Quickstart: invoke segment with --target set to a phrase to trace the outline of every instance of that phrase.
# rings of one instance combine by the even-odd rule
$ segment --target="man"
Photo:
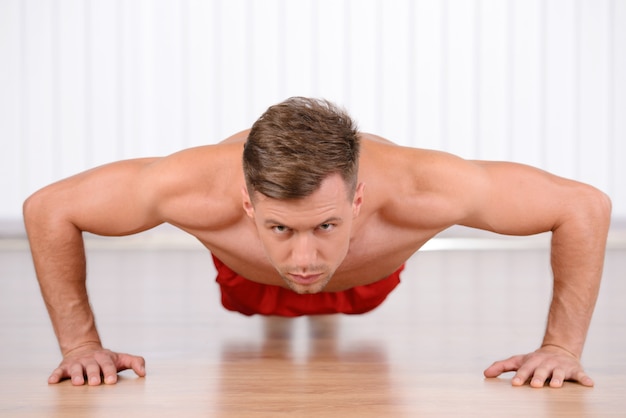
[[[554,291],[543,343],[535,352],[496,362],[483,372],[488,378],[516,370],[512,384],[560,387],[566,379],[592,387],[593,381],[585,373],[579,361],[599,289],[611,208],[609,197],[594,188],[523,165],[499,162],[467,161],[445,153],[398,146],[380,137],[358,132],[348,115],[327,101],[293,97],[268,109],[249,131],[241,132],[218,144],[185,150],[167,157],[121,161],[82,173],[39,190],[24,203],[24,216],[39,283],[64,359],[48,380],[51,384],[70,377],[74,385],[106,383],[116,383],[118,371],[131,368],[140,376],[146,374],[142,357],[108,351],[101,344],[85,287],[85,257],[81,232],[118,236],[140,232],[167,222],[197,237],[214,256],[224,307],[243,313],[290,316],[330,313],[362,313],[377,307],[399,282],[399,274],[405,261],[436,233],[456,224],[512,235],[526,235],[552,231]]]

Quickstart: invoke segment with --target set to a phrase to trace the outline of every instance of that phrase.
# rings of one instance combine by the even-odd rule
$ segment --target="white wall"
[[[518,160],[596,185],[613,196],[615,217],[626,217],[626,0],[297,0],[155,0],[0,0],[0,219],[19,219],[23,199],[37,188],[62,177],[108,161],[139,156],[167,154],[185,147],[215,142],[250,125],[267,106],[293,95],[325,97],[348,107],[363,130],[377,133],[402,144],[447,150],[468,158]]]

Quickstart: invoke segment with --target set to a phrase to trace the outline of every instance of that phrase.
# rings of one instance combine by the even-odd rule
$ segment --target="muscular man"
[[[438,232],[457,224],[510,235],[526,235],[551,231],[554,287],[543,344],[536,351],[496,362],[483,372],[488,378],[516,370],[512,384],[560,387],[566,379],[593,386],[579,362],[599,288],[611,210],[610,198],[595,188],[523,165],[501,162],[469,161],[441,152],[399,146],[374,135],[358,132],[347,113],[326,101],[294,97],[269,108],[248,131],[238,133],[216,145],[187,149],[164,158],[151,158],[117,162],[76,175],[38,191],[25,202],[24,215],[38,280],[64,359],[48,380],[51,384],[70,377],[74,385],[109,383],[116,383],[118,371],[131,368],[140,376],[145,375],[144,358],[104,350],[96,328],[85,285],[85,259],[82,231],[111,236],[133,234],[167,222],[197,237],[214,256],[224,307],[241,313],[291,316],[327,313],[362,313],[377,307],[398,283],[403,263]]]

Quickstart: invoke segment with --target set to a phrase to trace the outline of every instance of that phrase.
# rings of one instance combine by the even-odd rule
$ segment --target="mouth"
[[[292,280],[292,281],[301,285],[309,285],[315,283],[322,276],[321,272],[320,274],[309,274],[305,275],[293,274],[288,274],[288,275]]]

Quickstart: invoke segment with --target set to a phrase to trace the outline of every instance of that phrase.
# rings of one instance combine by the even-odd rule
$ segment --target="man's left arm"
[[[588,185],[558,177],[537,169],[517,164],[477,162],[483,172],[484,183],[480,186],[478,195],[483,201],[474,206],[477,210],[468,217],[467,225],[511,235],[527,235],[542,232],[552,231],[551,262],[554,277],[553,294],[548,317],[547,326],[541,347],[533,353],[515,356],[495,363],[485,370],[485,377],[495,377],[505,372],[516,371],[511,383],[517,386],[529,382],[532,387],[543,387],[548,380],[551,387],[561,387],[565,380],[577,381],[586,386],[593,386],[593,381],[583,370],[580,359],[600,287],[611,209],[610,199],[603,193]]]

